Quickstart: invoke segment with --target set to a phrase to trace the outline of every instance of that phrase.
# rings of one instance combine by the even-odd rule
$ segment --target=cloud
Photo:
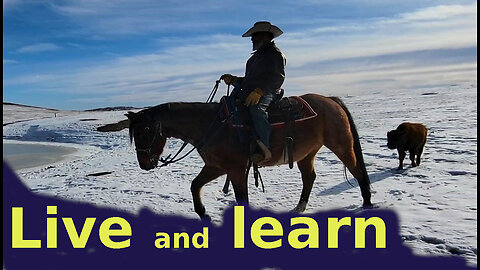
[[[422,28],[437,27],[444,27],[453,26],[460,27],[461,25],[473,27],[477,25],[472,22],[476,22],[477,14],[477,2],[465,5],[443,5],[424,8],[413,11],[398,14],[390,18],[380,17],[375,17],[364,20],[344,21],[330,25],[313,29],[312,33],[332,33],[336,34],[347,33],[353,33],[358,32],[362,33],[366,31],[391,30],[400,27]]]
[[[380,90],[384,91],[389,90],[451,85],[449,84],[469,84],[475,81],[477,74],[477,63],[464,63],[466,64],[435,65],[419,66],[421,67],[411,66],[397,67],[393,66],[389,69],[386,65],[381,69],[373,69],[369,66],[364,70],[362,69],[339,72],[334,72],[323,74],[309,74],[305,75],[299,74],[293,78],[289,78],[288,83],[292,89],[299,89],[290,93],[292,94],[299,94],[307,92],[317,93],[327,95],[347,94]]]
[[[52,43],[38,43],[36,44],[35,44],[24,46],[18,49],[17,51],[20,53],[36,53],[40,52],[53,51],[61,49],[62,48]]]
[[[76,101],[108,102],[112,105],[125,104],[150,105],[173,100],[203,101],[208,96],[215,80],[223,73],[242,75],[251,49],[250,41],[239,36],[244,29],[239,30],[239,35],[225,34],[233,30],[214,30],[223,24],[225,29],[233,25],[218,18],[212,20],[203,18],[198,24],[191,22],[195,17],[185,19],[174,17],[180,7],[175,4],[161,7],[155,5],[150,8],[147,1],[136,2],[110,1],[65,1],[51,6],[57,13],[82,23],[83,30],[91,34],[106,35],[110,31],[132,38],[150,31],[172,31],[167,35],[149,35],[147,40],[138,37],[138,43],[150,42],[159,48],[155,50],[123,53],[119,49],[106,58],[103,51],[99,57],[81,67],[58,70],[45,68],[30,71],[26,74],[4,78],[4,86],[26,86],[52,93],[61,92],[77,96]],[[331,20],[320,28],[317,23],[305,24],[300,28],[290,27],[276,42],[287,57],[287,78],[285,86],[289,94],[311,91],[359,91],[376,88],[413,87],[423,85],[446,84],[476,80],[476,49],[477,45],[476,22],[476,3],[464,5],[439,5],[396,14],[389,17],[374,17]],[[83,44],[77,40],[60,47],[52,43],[43,43],[22,47],[22,53],[63,49],[82,48]],[[128,10],[136,8],[143,17],[130,15]],[[208,12],[209,2],[199,7],[198,12]],[[187,5],[184,10],[186,15],[193,14],[194,8]],[[180,29],[193,34],[176,33]],[[452,57],[458,53],[463,57]],[[284,22],[288,26],[288,17]],[[291,18],[292,22],[299,18]]]
[[[10,59],[3,59],[3,65],[10,64],[15,64],[20,63],[19,61]]]
[[[446,48],[463,48],[477,46],[476,3],[468,5],[445,5],[426,8],[406,13],[398,14],[391,18],[372,18],[339,23],[332,25],[289,34],[285,33],[285,44],[290,53],[295,58],[289,63],[300,66],[310,62],[357,57],[378,55],[412,51],[428,50]]]
[[[9,9],[15,7],[21,6],[28,2],[28,0],[5,0],[3,1],[3,5],[4,13],[6,9]]]
[[[443,20],[448,19],[454,17],[466,16],[470,17],[472,16],[477,17],[477,3],[473,2],[472,4],[466,5],[442,5],[431,7],[421,9],[413,12],[402,14],[400,17],[407,21],[416,20]]]
[[[191,33],[225,25],[226,21],[209,20],[204,18],[205,14],[210,14],[218,17],[221,13],[223,4],[218,2],[208,1],[202,3],[201,5],[196,2],[157,1],[145,0],[132,1],[124,0],[108,0],[98,1],[90,0],[84,1],[69,0],[58,2],[52,2],[48,5],[51,11],[64,17],[74,22],[80,27],[76,33],[84,34],[96,39],[101,39],[107,36],[118,36],[133,35],[138,36],[150,33],[169,33],[172,31],[192,32]],[[203,19],[195,19],[201,17]]]

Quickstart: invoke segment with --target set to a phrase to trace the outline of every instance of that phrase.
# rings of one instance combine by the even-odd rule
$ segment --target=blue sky
[[[368,91],[393,91],[400,88],[437,87],[456,84],[477,85],[477,1],[410,1],[373,0],[369,1],[237,1],[225,0],[221,1],[87,0],[44,1],[40,0],[4,0],[3,5],[3,101],[60,109],[86,109],[110,106],[149,106],[172,101],[205,101],[215,82],[223,73],[243,75],[245,63],[251,52],[251,39],[240,37],[255,21],[268,20],[281,28],[285,33],[275,40],[287,57],[286,80],[283,87],[289,96],[311,92],[328,95],[357,94]]]

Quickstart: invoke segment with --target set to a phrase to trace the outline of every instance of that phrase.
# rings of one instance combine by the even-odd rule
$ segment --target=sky
[[[173,101],[205,101],[218,78],[225,73],[241,76],[245,73],[245,64],[252,52],[251,40],[240,36],[258,21],[268,20],[283,30],[284,34],[274,40],[287,58],[286,77],[283,87],[287,95],[314,93],[326,95],[354,95],[374,91],[393,91],[400,89],[440,87],[455,85],[477,85],[477,1],[412,0],[394,1],[389,0],[305,1],[223,1],[89,0],[3,0],[3,101],[50,108],[79,110],[113,106],[145,107]],[[226,86],[221,84],[219,91],[224,93]]]

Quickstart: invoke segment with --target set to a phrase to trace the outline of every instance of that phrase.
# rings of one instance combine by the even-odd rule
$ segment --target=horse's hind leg
[[[357,180],[359,184],[361,191],[364,206],[372,206],[371,199],[370,183],[366,169],[363,164],[357,164],[357,160],[352,146],[351,148],[345,148],[340,149],[330,148],[344,164],[350,172]],[[351,149],[347,151],[346,149]]]
[[[314,158],[318,150],[316,150],[303,159],[297,162],[297,164],[301,173],[303,185],[302,192],[298,204],[293,211],[300,213],[305,211],[315,178],[316,178],[316,174],[314,170]]]
[[[225,172],[213,167],[204,166],[199,174],[191,183],[191,191],[192,193],[195,212],[203,219],[210,219],[210,217],[205,214],[206,211],[204,206],[201,201],[200,192],[202,187],[207,183],[217,178],[225,173]]]

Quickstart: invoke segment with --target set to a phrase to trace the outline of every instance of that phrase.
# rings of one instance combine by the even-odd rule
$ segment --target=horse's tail
[[[360,143],[359,136],[357,131],[356,126],[350,113],[346,106],[340,98],[336,97],[328,97],[331,99],[339,105],[345,112],[348,118],[349,123],[350,127],[354,140],[354,152],[357,163],[358,168],[360,169],[363,175],[364,181],[366,181],[369,187],[370,185],[370,180],[368,175],[363,157],[362,149]],[[359,180],[361,179],[356,179]]]

